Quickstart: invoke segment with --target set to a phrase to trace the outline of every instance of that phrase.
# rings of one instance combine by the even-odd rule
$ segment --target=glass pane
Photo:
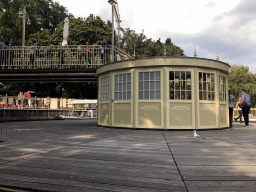
[[[149,91],[145,91],[144,94],[144,99],[149,99]]]
[[[202,100],[202,91],[199,91],[199,99]]]
[[[212,99],[214,102],[215,98],[215,93],[212,93]]]
[[[131,82],[131,73],[128,73],[127,76],[127,81],[130,82]]]
[[[107,77],[107,84],[110,84],[110,77]]]
[[[181,91],[181,99],[184,100],[186,99],[185,91]]]
[[[143,82],[139,82],[139,90],[143,90]]]
[[[119,75],[119,82],[122,82],[122,75]]]
[[[122,88],[122,84],[119,84],[119,91],[123,91]]]
[[[126,82],[126,74],[124,74],[123,77],[123,82]]]
[[[178,100],[180,99],[180,92],[178,91],[176,92],[175,93],[175,99]]]
[[[139,91],[139,99],[143,99],[143,91]]]
[[[145,81],[144,84],[144,90],[149,90],[149,81]]]
[[[156,74],[156,80],[160,80],[160,71],[157,71]]]
[[[185,81],[181,81],[181,90],[185,90],[186,88],[186,82]]]
[[[150,85],[150,90],[155,90],[155,82],[154,81],[152,82],[151,80]]]
[[[169,80],[174,80],[174,73],[175,72],[171,71],[169,73]]]
[[[211,74],[209,73],[207,73],[207,82],[210,82],[211,80]]]
[[[149,80],[149,72],[145,72],[144,75],[144,80]]]
[[[128,91],[127,94],[127,100],[131,100],[131,91]]]
[[[115,83],[118,83],[118,75],[115,75]]]
[[[127,83],[127,90],[129,90],[130,92],[131,88],[131,83],[129,83],[131,82]]]
[[[180,81],[180,71],[175,71],[175,79],[179,79]]]
[[[115,84],[115,91],[118,91],[118,84]]]
[[[199,82],[199,90],[202,90],[202,84],[203,83]]]
[[[191,81],[187,81],[186,84],[187,84],[186,89],[187,90],[191,90]]]
[[[202,81],[202,73],[200,71],[199,76],[199,81]]]
[[[170,90],[174,90],[174,82],[169,82],[169,88]]]
[[[210,83],[207,82],[207,91],[210,91],[211,85],[210,87]]]
[[[206,81],[206,73],[203,73],[203,81]]]
[[[203,82],[203,90],[206,91],[206,82]]]
[[[207,96],[205,91],[204,93],[203,91],[203,100],[207,100],[207,97],[205,96]]]
[[[186,80],[191,80],[191,72],[186,72]]]
[[[119,100],[122,100],[122,92],[119,92]]]
[[[161,92],[160,91],[156,91],[156,99],[161,99]]]
[[[189,90],[187,93],[187,100],[191,100],[191,92]]]
[[[185,71],[181,71],[181,80],[185,80]]]
[[[211,91],[215,91],[215,84],[213,83],[211,83]]]
[[[114,95],[116,101],[117,99],[118,101],[118,94],[119,93],[115,92],[115,97]]]
[[[141,71],[139,74],[139,80],[142,81],[143,81],[143,73]],[[128,81],[129,81],[129,80],[128,79]]]
[[[156,88],[155,86],[156,90],[160,90],[160,81],[156,81],[155,84]]]
[[[126,92],[123,92],[123,100],[126,100]]]
[[[174,99],[174,91],[170,91],[170,99]]]
[[[211,82],[215,82],[215,75],[213,74],[211,74]]]
[[[211,100],[211,93],[208,92],[207,94],[207,98],[209,98],[206,100]]]
[[[150,72],[150,80],[155,80],[155,73],[154,72]]]
[[[123,83],[123,91],[127,91],[126,90],[127,86],[126,88],[126,83]]]
[[[176,83],[175,84],[175,90],[180,90],[180,82]]]
[[[223,81],[222,76],[219,76],[219,84],[223,84]]]
[[[155,91],[150,91],[150,99],[155,99]]]

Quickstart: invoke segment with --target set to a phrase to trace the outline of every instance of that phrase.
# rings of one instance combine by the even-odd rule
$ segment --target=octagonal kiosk
[[[214,129],[225,128],[229,126],[228,115],[228,75],[230,66],[226,63],[214,60],[198,58],[178,57],[158,57],[154,58],[138,59],[121,61],[104,65],[97,69],[98,81],[98,125],[112,127],[135,128],[158,129]]]

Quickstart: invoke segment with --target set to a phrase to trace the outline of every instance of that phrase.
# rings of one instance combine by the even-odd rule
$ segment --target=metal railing
[[[120,49],[114,47],[114,60],[111,56],[111,46],[95,45],[83,45],[75,46],[71,45],[67,46],[63,46],[36,46],[32,47],[26,46],[25,47],[19,46],[5,46],[0,49],[0,69],[68,69],[91,68],[96,68],[102,65],[115,61],[123,60],[127,58],[132,60],[132,57]]]

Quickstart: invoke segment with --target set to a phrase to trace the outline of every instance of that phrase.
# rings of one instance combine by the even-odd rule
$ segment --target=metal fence
[[[111,57],[111,46],[91,45],[83,45],[75,46],[71,45],[67,46],[63,46],[36,46],[32,47],[26,46],[25,47],[19,46],[5,46],[0,49],[0,69],[67,69],[90,68],[96,68],[101,65],[109,63],[112,61],[117,61],[127,59],[131,59],[132,57],[120,49],[114,46],[114,58]]]

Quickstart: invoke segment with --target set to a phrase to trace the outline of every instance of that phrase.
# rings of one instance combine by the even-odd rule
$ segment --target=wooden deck
[[[256,191],[256,124],[251,123],[249,128],[242,128],[243,124],[234,123],[234,129],[202,131],[196,132],[207,139],[200,140],[194,139],[192,131],[159,131],[143,130],[121,129],[97,127],[96,120],[78,121],[65,120],[63,121],[11,122],[0,123],[0,156],[0,186],[13,188],[17,187],[28,190],[63,191],[155,191],[208,191]]]

